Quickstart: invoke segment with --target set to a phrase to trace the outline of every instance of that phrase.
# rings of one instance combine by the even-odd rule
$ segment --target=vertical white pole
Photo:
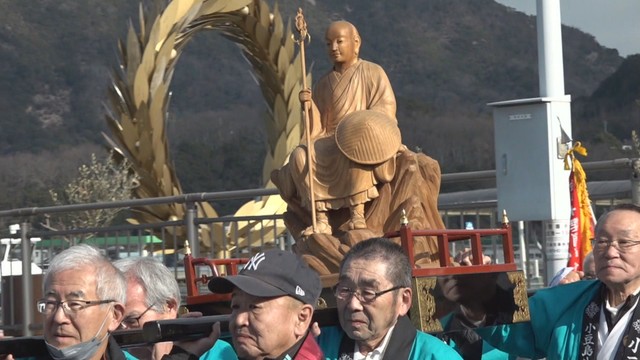
[[[562,40],[560,0],[537,0],[537,25],[538,47],[539,80],[540,92],[540,97],[560,97],[565,96],[564,81]],[[556,203],[555,218],[544,221],[543,225],[545,233],[545,251],[546,259],[545,266],[547,283],[553,275],[567,264],[568,254],[569,220],[569,204]],[[551,163],[559,161],[553,148],[549,154]],[[562,172],[558,172],[551,175],[555,177],[567,175]],[[555,140],[549,132],[550,143],[554,144]],[[563,180],[558,178],[549,180],[555,182]],[[566,180],[567,186],[568,192],[568,180]]]
[[[524,273],[525,278],[529,277],[528,276],[528,268],[527,253],[527,249],[524,232],[524,221],[518,221],[518,234],[520,250],[521,258],[521,267]]]
[[[559,97],[564,95],[563,51],[562,46],[560,0],[537,0],[537,27],[539,78],[540,97]]]

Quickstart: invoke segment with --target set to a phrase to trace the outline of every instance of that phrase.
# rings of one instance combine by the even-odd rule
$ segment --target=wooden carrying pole
[[[317,230],[316,218],[315,197],[313,185],[314,183],[314,165],[312,161],[313,145],[310,132],[309,102],[304,102],[303,105],[304,120],[305,124],[305,134],[307,145],[307,161],[309,185],[310,205],[312,221],[312,227],[314,234]],[[305,50],[305,41],[308,35],[306,22],[301,8],[299,8],[296,17],[296,28],[300,34],[300,38],[297,42],[300,48],[300,52],[302,73],[302,88],[306,90],[307,88],[306,75]]]

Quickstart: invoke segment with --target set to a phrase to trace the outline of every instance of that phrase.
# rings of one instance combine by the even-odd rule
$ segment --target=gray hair
[[[631,211],[640,214],[640,206],[630,203],[625,203],[623,204],[619,204],[614,206],[608,211],[602,215],[601,215],[596,224],[594,231],[596,235],[598,234],[601,226],[612,212],[617,211]]]
[[[170,269],[169,269],[159,261],[150,257],[141,257],[137,258],[126,258],[115,261],[114,265],[122,271],[127,281],[134,281],[141,285],[145,292],[145,305],[148,307],[152,306],[153,310],[159,313],[165,312],[165,304],[170,301],[176,301],[176,307],[180,307],[181,297],[179,285]]]
[[[82,267],[90,267],[95,270],[96,288],[96,293],[100,300],[114,300],[122,304],[126,303],[126,282],[123,274],[95,247],[85,244],[79,244],[64,250],[60,253],[53,257],[44,278],[44,288],[45,292],[54,275],[64,271],[73,270]]]
[[[411,287],[411,279],[412,269],[409,260],[402,247],[391,240],[386,238],[373,238],[358,243],[351,248],[345,255],[340,267],[340,274],[342,274],[345,264],[355,259],[362,259],[370,261],[380,261],[387,264],[387,279],[396,286]]]

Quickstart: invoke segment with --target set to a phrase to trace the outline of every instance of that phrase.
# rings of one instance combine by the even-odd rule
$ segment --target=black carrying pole
[[[212,332],[212,327],[216,322],[220,322],[220,339],[224,340],[232,338],[229,332],[229,315],[213,315],[194,318],[186,318],[166,320],[150,321],[145,323],[142,329],[124,330],[115,331],[111,335],[122,348],[144,346],[158,342],[186,340],[193,340],[207,336]],[[42,336],[34,336],[30,337],[0,338],[0,355],[12,354],[14,358],[48,356],[48,352]],[[318,323],[319,327],[339,325],[336,308],[322,309],[314,311],[313,321]]]

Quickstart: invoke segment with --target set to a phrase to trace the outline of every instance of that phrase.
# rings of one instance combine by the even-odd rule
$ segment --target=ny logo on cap
[[[265,254],[263,253],[259,253],[255,255],[250,259],[245,267],[245,269],[250,270],[257,270],[260,263],[265,260]]]

